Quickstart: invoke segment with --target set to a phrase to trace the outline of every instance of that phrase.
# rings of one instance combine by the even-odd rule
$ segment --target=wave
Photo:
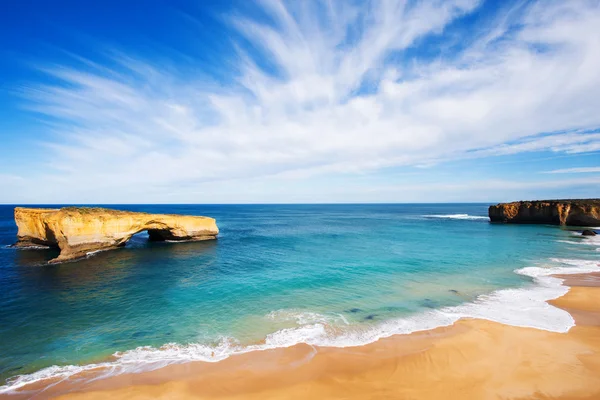
[[[576,324],[568,312],[550,305],[546,302],[566,294],[570,288],[562,285],[562,279],[551,276],[557,274],[574,274],[600,271],[600,265],[597,261],[554,258],[551,266],[534,266],[518,269],[513,272],[532,278],[533,284],[523,288],[498,290],[486,295],[480,295],[473,302],[424,312],[409,317],[393,319],[369,326],[351,326],[341,314],[333,316],[297,310],[278,310],[270,313],[265,317],[276,320],[295,321],[299,327],[282,329],[266,336],[264,343],[244,346],[232,338],[224,337],[214,346],[199,344],[182,345],[170,342],[159,348],[147,346],[113,354],[112,359],[101,363],[81,365],[51,366],[31,374],[17,376],[9,379],[5,385],[0,387],[0,393],[10,393],[32,383],[47,380],[61,381],[67,379],[77,379],[82,372],[97,371],[94,380],[125,373],[135,373],[153,370],[172,364],[194,361],[217,362],[236,354],[293,346],[302,343],[316,346],[347,347],[364,345],[389,336],[424,331],[451,325],[462,318],[478,318],[513,326],[533,328],[562,333],[566,332]],[[339,320],[345,322],[345,326],[339,325]]]
[[[31,244],[33,245],[21,246],[23,245],[18,246],[14,245],[7,245],[2,248],[8,249],[25,250],[47,250],[51,248],[48,246],[41,245],[37,245]]]
[[[428,218],[446,219],[467,220],[488,220],[489,222],[489,217],[485,216],[477,216],[466,214],[444,214],[440,215],[423,215],[423,217]]]
[[[111,250],[112,249],[98,249],[100,250],[96,250],[90,251],[86,253],[86,257],[91,257],[100,253]]]
[[[316,323],[325,323],[337,325],[341,325],[340,322],[346,325],[350,325],[349,321],[341,314],[337,313],[330,315],[325,315],[313,312],[308,312],[304,310],[290,309],[275,310],[266,315],[266,318],[275,321],[293,321],[299,325],[308,325]]]
[[[579,233],[573,233],[573,238],[565,240],[558,240],[558,242],[571,244],[573,245],[596,246],[600,246],[600,235],[592,236],[583,236]]]

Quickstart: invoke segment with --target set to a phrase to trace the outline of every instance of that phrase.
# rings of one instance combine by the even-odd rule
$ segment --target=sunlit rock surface
[[[553,200],[531,201],[523,201],[507,203],[502,203],[489,207],[489,215],[491,222],[520,223],[536,223],[560,225],[583,226],[600,226],[600,199],[585,199],[583,200]]]
[[[215,219],[207,217],[164,214],[153,214],[98,208],[76,207],[67,207],[59,209],[25,208],[15,207],[15,219],[18,229],[17,247],[38,246],[48,246],[61,248],[59,256],[49,262],[60,262],[83,257],[91,252],[116,248],[125,244],[133,235],[142,231],[148,231],[151,240],[166,240],[179,241],[215,239],[219,232]]]

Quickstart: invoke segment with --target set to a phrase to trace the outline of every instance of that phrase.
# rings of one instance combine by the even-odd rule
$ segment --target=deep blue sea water
[[[148,242],[146,233],[137,234],[124,249],[98,253],[83,260],[55,265],[43,264],[57,253],[51,250],[19,250],[7,247],[17,239],[12,206],[0,206],[0,381],[13,377],[2,390],[48,376],[67,376],[78,370],[69,366],[102,363],[127,370],[189,360],[217,361],[232,353],[268,347],[285,346],[300,342],[341,346],[363,344],[384,336],[448,324],[462,316],[482,317],[513,324],[560,331],[569,328],[568,314],[547,305],[543,300],[562,294],[554,281],[547,280],[548,272],[597,270],[600,256],[598,240],[580,237],[577,232],[554,226],[489,224],[486,204],[374,204],[370,205],[137,205],[109,206],[113,208],[156,213],[203,215],[215,217],[221,232],[217,241],[177,243]]]

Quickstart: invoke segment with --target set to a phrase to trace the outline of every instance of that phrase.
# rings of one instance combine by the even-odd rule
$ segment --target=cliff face
[[[524,201],[508,203],[503,203],[489,207],[489,215],[491,222],[522,223],[533,223],[578,226],[600,226],[600,199],[589,199],[585,200],[559,200],[537,201]]]
[[[215,219],[207,217],[140,213],[99,208],[69,207],[58,209],[40,209],[15,207],[15,219],[18,229],[18,239],[16,246],[21,247],[37,245],[55,246],[61,248],[60,256],[49,262],[59,262],[86,256],[89,252],[114,248],[124,245],[134,234],[147,230],[152,240],[203,240],[214,239],[219,234]]]

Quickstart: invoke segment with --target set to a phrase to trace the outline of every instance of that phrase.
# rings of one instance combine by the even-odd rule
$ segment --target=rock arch
[[[18,240],[15,246],[22,247],[36,245],[54,246],[60,249],[60,255],[49,262],[59,262],[76,259],[95,251],[112,249],[125,245],[137,232],[148,231],[151,240],[167,240],[178,241],[215,239],[218,234],[218,228],[214,219],[208,217],[165,214],[153,214],[115,210],[102,208],[68,207],[57,209],[25,208],[15,207],[15,219],[18,229]]]

